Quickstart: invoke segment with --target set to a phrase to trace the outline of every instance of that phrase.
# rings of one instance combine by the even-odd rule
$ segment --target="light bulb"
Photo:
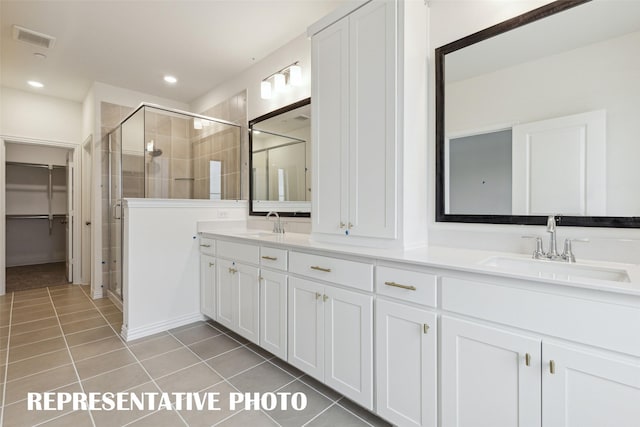
[[[272,90],[271,83],[268,81],[262,81],[261,84],[261,98],[264,99],[270,99],[272,95]]]
[[[280,73],[278,73],[274,75],[274,90],[277,92],[283,91],[285,87],[286,83],[285,82],[285,75]]]
[[[296,86],[300,86],[302,83],[302,71],[301,66],[297,65],[292,65],[289,69],[289,81],[291,85]]]

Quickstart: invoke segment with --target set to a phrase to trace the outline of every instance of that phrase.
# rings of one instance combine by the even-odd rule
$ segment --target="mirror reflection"
[[[309,216],[311,211],[310,178],[309,168],[311,131],[310,126],[310,98],[275,111],[249,122],[251,161],[251,215],[264,215],[272,210],[284,216]]]
[[[486,30],[438,49],[436,54],[441,72],[437,84],[441,86],[438,120],[438,220],[485,222],[528,223],[513,217],[555,214],[572,217],[640,217],[640,199],[635,188],[640,179],[640,169],[636,165],[639,157],[640,113],[640,54],[640,2],[594,0],[574,7],[559,7],[560,1],[547,6],[545,10],[557,13],[524,19],[525,25],[507,21],[496,28]],[[578,218],[575,225],[612,225],[622,222],[613,219],[595,224]]]

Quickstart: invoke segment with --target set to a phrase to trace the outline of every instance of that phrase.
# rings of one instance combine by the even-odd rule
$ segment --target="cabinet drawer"
[[[287,250],[267,247],[260,247],[260,266],[267,267],[286,271],[288,263],[287,262],[288,255]]]
[[[417,272],[382,266],[376,267],[376,290],[377,294],[392,297],[419,304],[436,307],[437,276],[432,274]]]
[[[259,258],[260,248],[257,246],[234,242],[219,240],[221,241],[217,241],[216,248],[217,256],[232,260],[254,264],[259,264]]]
[[[291,252],[289,261],[290,271],[294,273],[335,283],[352,287],[371,292],[373,289],[373,265],[365,263],[345,260],[329,257],[295,252]]]
[[[443,277],[441,293],[442,309],[463,314],[586,344],[634,355],[640,357],[640,309],[633,307],[583,298],[577,298],[531,289],[526,289],[447,277]]]
[[[216,251],[216,242],[214,239],[200,236],[199,244],[200,252],[204,254],[211,255],[215,255]]]

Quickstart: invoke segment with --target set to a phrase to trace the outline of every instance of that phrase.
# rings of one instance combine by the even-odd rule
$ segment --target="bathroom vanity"
[[[638,266],[597,262],[569,264],[532,259],[528,256],[484,251],[430,247],[405,252],[314,243],[307,235],[243,230],[236,232],[201,233],[201,312],[393,423],[402,426],[508,426],[633,426],[640,417],[640,272]]]

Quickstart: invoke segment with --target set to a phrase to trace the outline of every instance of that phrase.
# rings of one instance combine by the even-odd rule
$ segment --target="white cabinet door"
[[[215,267],[216,261],[215,257],[201,253],[200,258],[200,308],[202,313],[212,319],[216,319],[215,295],[216,289],[216,280]]]
[[[349,15],[349,100],[349,226],[351,235],[381,238],[396,238],[396,233],[396,143],[396,106],[396,1],[373,0]]]
[[[541,427],[541,340],[470,322],[450,318],[443,315],[441,333],[441,378],[442,426],[473,427],[521,427],[530,426]]]
[[[261,275],[260,298],[260,346],[284,360],[287,361],[287,275],[266,270],[262,270]]]
[[[342,19],[315,35],[312,40],[312,83],[313,105],[312,111],[314,127],[312,125],[314,155],[312,193],[314,211],[312,217],[314,224],[314,231],[323,233],[338,234],[344,233],[348,219],[348,172],[349,104],[348,77],[349,67],[348,44],[349,32],[348,19]]]
[[[259,344],[259,325],[260,317],[259,312],[260,308],[259,269],[245,264],[235,263],[235,271],[232,272],[232,280],[234,288],[235,311],[234,328],[236,332],[254,343]]]
[[[231,329],[234,329],[234,297],[233,274],[232,272],[235,267],[233,262],[221,259],[217,259],[216,274],[216,307],[217,321],[221,324]]]
[[[543,343],[543,370],[542,385],[544,389],[542,407],[544,427],[600,427],[604,426],[633,427],[640,425],[640,365],[614,359],[608,356],[576,350],[560,345]],[[551,373],[551,361],[553,361],[554,373]]]
[[[324,383],[368,409],[373,409],[373,296],[344,290],[326,285],[323,296],[324,305],[325,341],[325,364]]]
[[[395,425],[406,426],[435,427],[437,423],[437,333],[436,314],[402,304],[398,304],[381,299],[376,300],[376,349],[377,413]]]
[[[288,308],[288,362],[320,381],[324,381],[324,315],[322,298],[324,287],[314,282],[292,277],[289,281]]]

